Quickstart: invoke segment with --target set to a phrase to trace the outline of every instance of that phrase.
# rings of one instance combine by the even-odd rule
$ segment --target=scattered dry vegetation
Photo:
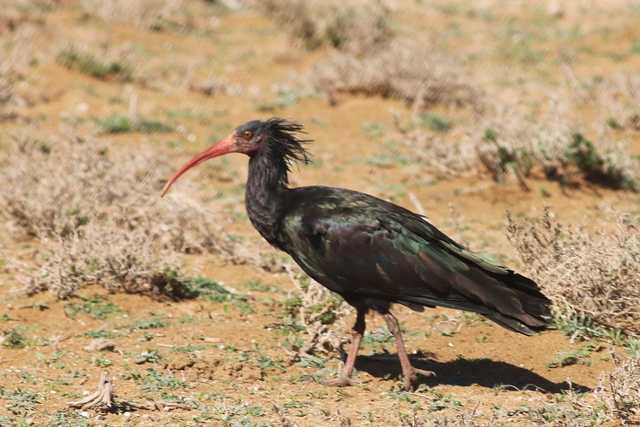
[[[640,92],[636,79],[630,76],[618,76],[588,83],[577,81],[572,71],[566,68],[570,88],[578,106],[587,98],[609,108],[608,117],[592,129],[576,125],[572,119],[575,106],[561,105],[555,101],[541,110],[514,104],[495,102],[487,109],[487,97],[475,86],[469,83],[467,74],[451,55],[444,55],[430,43],[398,35],[385,29],[390,27],[390,15],[381,3],[370,4],[355,2],[345,9],[352,33],[335,30],[348,20],[339,12],[330,13],[334,3],[275,0],[262,4],[262,10],[291,31],[296,40],[302,40],[306,48],[314,48],[325,44],[337,48],[314,65],[308,78],[315,89],[328,94],[331,102],[335,103],[339,93],[403,99],[416,113],[437,105],[460,107],[471,106],[477,117],[464,140],[451,143],[427,135],[415,124],[401,128],[399,142],[407,144],[416,154],[410,156],[420,161],[437,179],[472,174],[479,170],[479,164],[500,183],[509,175],[514,175],[524,190],[528,190],[527,178],[538,174],[572,187],[584,181],[616,189],[639,191],[638,178],[639,162],[630,156],[626,145],[611,131],[626,128],[633,129],[640,121],[636,108]],[[487,11],[469,11],[485,16]],[[362,33],[360,27],[375,30]],[[335,40],[333,33],[345,34]]]
[[[528,179],[542,178],[558,182],[564,188],[577,187],[584,183],[622,190],[640,191],[640,161],[629,154],[628,143],[617,139],[616,132],[604,123],[594,131],[588,132],[593,138],[582,132],[571,117],[569,106],[552,102],[543,112],[520,105],[503,104],[490,109],[478,117],[479,122],[463,136],[453,140],[447,136],[449,123],[435,115],[417,111],[407,122],[396,116],[395,122],[396,134],[390,136],[397,145],[411,151],[411,163],[417,162],[425,167],[425,171],[439,179],[471,175],[488,171],[496,182],[502,183],[515,176],[523,190],[530,190]]]
[[[338,93],[397,98],[416,108],[425,109],[437,104],[456,106],[470,105],[480,109],[480,91],[465,81],[460,67],[450,58],[435,52],[422,42],[405,39],[396,39],[387,44],[373,48],[359,55],[336,52],[327,59],[318,63],[311,74],[311,81],[316,88],[333,96]]]
[[[608,423],[619,423],[625,426],[636,425],[640,420],[640,360],[637,356],[626,358],[622,360],[615,354],[611,354],[615,364],[615,368],[611,373],[601,375],[598,385],[593,392],[585,393],[570,392],[553,402],[530,408],[521,408],[525,411],[515,411],[515,415],[525,415],[525,419],[532,421],[539,425],[552,425],[599,426]]]
[[[289,32],[293,41],[310,50],[325,46],[333,47],[339,50],[359,54],[367,52],[387,42],[393,35],[388,19],[389,11],[382,1],[378,0],[372,1],[360,0],[347,3],[335,0],[326,1],[320,0],[268,0],[256,2],[256,6],[273,19]]]
[[[77,71],[95,78],[102,79],[112,78],[122,81],[129,81],[132,77],[132,73],[131,66],[122,60],[122,52],[112,53],[102,52],[99,59],[91,50],[70,45],[61,50],[57,57],[57,62],[66,68]],[[107,59],[110,55],[113,59]]]
[[[40,95],[26,83],[29,67],[43,60],[47,55],[30,47],[40,24],[23,22],[16,28],[6,34],[0,40],[0,51],[2,55],[0,62],[0,105],[3,109],[0,113],[0,123],[17,115],[12,113],[13,108],[32,105]]]
[[[603,126],[596,130],[598,139],[597,144],[591,141],[570,118],[567,106],[563,106],[553,103],[546,112],[538,114],[518,106],[511,108],[502,105],[494,114],[487,117],[473,137],[476,142],[479,160],[493,176],[496,181],[501,182],[509,173],[513,173],[525,188],[525,178],[540,172],[548,179],[557,181],[564,185],[577,185],[580,179],[596,184],[612,188],[636,191],[640,190],[638,178],[639,162],[630,155],[625,143],[616,140],[611,131]]]
[[[640,424],[640,354],[623,361],[621,361],[613,354],[616,367],[613,371],[603,376],[598,387],[594,393],[599,406],[604,406],[610,419],[618,420],[625,425],[635,425]]]
[[[305,331],[305,340],[295,339],[289,341],[288,351],[290,352],[292,361],[298,361],[307,356],[334,354],[345,344],[344,338],[339,337],[337,333],[345,328],[344,322],[346,314],[350,311],[345,302],[337,295],[332,293],[317,283],[311,280],[295,266],[287,265],[286,270],[291,280],[296,287],[295,293],[286,300],[284,306],[284,321],[279,327],[293,331]]]
[[[61,297],[69,296],[85,284],[99,283],[111,290],[136,291],[150,290],[169,280],[169,273],[180,268],[173,254],[207,252],[229,254],[233,252],[231,242],[220,234],[222,222],[203,209],[187,190],[171,195],[167,201],[159,202],[158,192],[172,169],[147,149],[131,154],[115,153],[106,143],[70,136],[41,138],[29,135],[15,138],[3,153],[2,179],[13,190],[0,195],[3,216],[13,224],[15,230],[39,240],[43,247],[38,250],[38,268],[28,279],[28,291],[32,292],[49,289]]]
[[[632,334],[640,334],[640,312],[637,308],[640,304],[640,224],[637,219],[627,215],[616,216],[616,229],[611,229],[603,222],[601,228],[593,231],[580,227],[561,224],[549,209],[540,218],[509,218],[508,235],[517,249],[526,267],[554,303],[555,318],[567,322],[577,318],[586,318],[606,327],[624,330]]]
[[[211,14],[211,8],[223,2],[197,0],[192,2],[181,0],[141,0],[133,2],[122,0],[103,1],[97,0],[81,0],[81,6],[87,17],[96,17],[108,22],[131,24],[140,28],[157,32],[170,31],[188,32],[198,29],[205,32],[214,29],[218,20]]]
[[[592,8],[552,1],[531,9],[522,2],[432,2],[413,9],[429,24],[419,29],[407,15],[417,2],[378,1],[228,0],[11,0],[0,15],[0,121],[4,137],[0,139],[0,216],[7,232],[0,241],[0,275],[6,278],[0,322],[0,351],[7,368],[0,372],[0,424],[86,425],[94,422],[146,424],[302,425],[505,426],[519,425],[586,426],[640,424],[639,218],[617,213],[587,227],[561,225],[549,211],[540,218],[511,217],[508,232],[530,273],[555,302],[556,327],[573,339],[553,331],[531,338],[532,350],[551,341],[563,347],[545,360],[527,361],[492,325],[459,322],[440,310],[409,317],[403,324],[412,357],[423,360],[423,346],[437,353],[428,363],[456,372],[412,393],[398,391],[393,381],[397,364],[392,336],[372,326],[363,339],[363,358],[359,359],[356,388],[334,390],[317,384],[335,375],[353,316],[346,304],[277,255],[264,256],[259,237],[243,238],[248,226],[240,205],[242,193],[232,162],[209,164],[193,182],[214,181],[219,192],[202,197],[186,184],[161,201],[158,192],[177,164],[170,154],[183,136],[194,142],[227,130],[241,117],[276,113],[305,121],[318,139],[317,166],[295,177],[305,183],[331,179],[349,188],[396,186],[422,211],[421,198],[436,196],[435,204],[463,202],[465,209],[489,206],[460,195],[469,190],[496,201],[496,212],[514,201],[519,211],[541,202],[536,191],[504,203],[502,189],[474,176],[487,171],[496,182],[517,178],[523,188],[536,188],[535,179],[557,180],[565,190],[585,183],[623,190],[639,190],[640,165],[622,141],[640,142],[640,80],[633,72],[640,50],[633,22],[640,8],[623,0]],[[533,384],[522,389],[496,382],[460,384],[469,378],[456,370],[466,353],[491,348],[484,381],[502,369],[531,376]],[[100,370],[110,367],[119,396],[152,402],[103,412],[58,408],[68,401],[102,404],[111,392],[82,396]],[[567,210],[583,209],[592,217],[602,216],[589,203],[632,204],[634,193],[577,190],[580,204],[553,191],[541,195]],[[501,228],[481,219],[479,236],[457,222],[455,235],[507,256],[499,245]],[[385,151],[377,158],[342,155],[346,140]],[[16,278],[32,293],[48,290],[65,302],[8,292]],[[94,283],[111,292],[137,293],[183,301],[167,305],[138,296],[106,295]],[[567,378],[576,385],[546,394],[534,388]],[[299,49],[284,53],[278,33],[284,31]],[[402,100],[409,107],[393,119],[385,115],[400,104],[383,98]],[[88,339],[107,339],[105,350],[87,350]],[[328,94],[334,110],[313,98],[319,91]],[[78,126],[58,136],[60,120]],[[423,179],[427,174],[457,182],[437,183]],[[273,92],[275,99],[256,103],[261,93]],[[441,218],[443,208],[430,204],[429,213]],[[218,281],[220,277],[244,289],[238,291]],[[149,108],[137,113],[138,95]],[[197,277],[201,263],[207,263],[206,277]],[[277,24],[272,26],[255,12],[259,10]],[[341,111],[338,97],[351,103]],[[567,86],[556,80],[565,71]]]
[[[313,49],[326,45],[336,49],[327,58],[319,61],[309,75],[310,82],[317,90],[328,93],[333,103],[337,93],[356,94],[397,98],[425,109],[437,103],[460,106],[470,104],[479,109],[479,91],[464,81],[460,68],[450,57],[438,53],[427,43],[398,37],[391,28],[390,11],[383,2],[356,1],[346,4],[336,1],[271,0],[267,2],[259,2],[260,8],[290,32],[293,39],[308,49]]]
[[[452,142],[443,135],[451,125],[437,115],[422,112],[413,115],[407,120],[403,120],[398,114],[394,118],[394,124],[395,130],[391,137],[396,147],[412,154],[405,157],[411,164],[418,164],[424,168],[424,174],[439,180],[471,175],[479,173],[478,149],[474,141],[468,138],[457,140]]]
[[[574,390],[546,399],[528,399],[517,406],[509,409],[497,407],[487,410],[458,405],[454,414],[440,416],[430,413],[424,415],[417,411],[412,414],[400,414],[401,426],[412,427],[458,426],[462,427],[529,426],[567,426],[586,427],[606,425],[615,425],[632,426],[640,422],[640,367],[638,358],[628,358],[624,360],[613,354],[616,367],[611,373],[601,376],[597,387],[591,392],[579,392]],[[447,401],[440,396],[441,401]]]

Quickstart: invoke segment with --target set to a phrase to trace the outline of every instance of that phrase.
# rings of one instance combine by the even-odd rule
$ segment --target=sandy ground
[[[250,311],[235,304],[202,301],[164,302],[137,295],[108,294],[98,285],[85,288],[79,294],[109,308],[101,316],[92,311],[73,314],[73,304],[83,304],[78,298],[62,301],[47,293],[26,297],[9,270],[0,276],[0,331],[21,327],[28,342],[22,349],[0,348],[0,423],[4,425],[409,425],[413,416],[435,420],[465,411],[505,412],[556,401],[571,388],[580,391],[596,386],[600,375],[612,368],[610,344],[604,343],[582,363],[552,369],[548,366],[557,354],[583,347],[555,330],[529,338],[511,333],[481,318],[449,310],[431,310],[421,314],[397,308],[415,364],[438,373],[414,393],[402,393],[393,342],[381,332],[382,319],[368,318],[370,336],[357,363],[356,387],[333,389],[320,383],[336,374],[341,356],[335,353],[290,365],[282,343],[290,337],[274,326],[282,321],[282,304],[295,289],[286,273],[270,273],[252,265],[232,265],[212,256],[192,255],[184,258],[190,272],[211,278],[249,297]],[[586,225],[601,217],[606,206],[638,212],[640,198],[636,194],[586,186],[564,192],[559,185],[536,176],[528,181],[533,191],[523,192],[514,179],[498,185],[486,174],[440,181],[428,180],[419,168],[393,163],[381,166],[370,159],[386,153],[385,137],[373,137],[366,127],[372,123],[389,133],[393,130],[393,112],[408,115],[409,108],[397,100],[343,95],[334,107],[321,96],[299,96],[295,102],[278,104],[278,89],[298,80],[327,53],[324,49],[311,52],[292,46],[289,37],[270,21],[253,10],[213,8],[201,31],[150,31],[132,23],[107,21],[84,15],[78,2],[66,1],[48,11],[26,7],[14,21],[0,18],[0,37],[7,52],[17,32],[30,27],[29,41],[11,53],[36,58],[17,87],[26,102],[6,108],[0,127],[2,135],[33,129],[56,133],[73,121],[79,130],[96,133],[95,120],[116,112],[126,114],[134,95],[141,115],[172,123],[180,131],[166,134],[97,135],[119,149],[130,150],[141,144],[151,145],[177,165],[217,137],[249,119],[279,115],[303,122],[315,143],[309,147],[317,163],[294,172],[293,185],[321,184],[348,187],[381,196],[416,210],[411,195],[418,199],[431,221],[479,251],[497,256],[515,267],[522,267],[504,233],[505,212],[540,213],[544,206],[551,206],[562,220]],[[604,2],[570,2],[557,17],[541,6],[542,23],[534,23],[538,12],[508,7],[494,20],[467,13],[467,3],[425,5],[411,2],[411,9],[397,6],[395,12],[398,31],[429,33],[454,56],[463,60],[471,82],[491,95],[489,103],[516,96],[533,103],[543,101],[564,86],[559,54],[572,53],[572,70],[579,78],[638,71],[640,55],[631,48],[640,38],[637,9],[616,1],[609,16]],[[209,166],[201,184],[203,202],[233,218],[230,229],[267,252],[245,216],[241,190],[246,172],[246,160],[240,156],[227,159],[222,169],[227,179],[219,179],[217,166]],[[99,80],[61,66],[54,57],[68,43],[85,44],[98,53],[104,47],[134,51],[134,69],[145,81]],[[69,410],[66,403],[92,390],[102,371],[111,373],[118,398],[131,401],[178,402],[177,408],[108,414]],[[242,88],[242,92],[207,96],[189,88],[190,82],[204,81],[210,75]],[[455,126],[448,138],[462,137],[475,120],[466,109],[436,107],[434,111],[451,119]],[[114,342],[114,351],[89,352],[84,349],[94,337],[104,337]],[[27,253],[34,243],[2,237],[10,251]],[[577,120],[588,122],[601,115],[598,105],[584,105]],[[640,132],[620,131],[635,154],[640,153]],[[519,25],[528,42],[508,46],[510,28]],[[346,335],[350,317],[336,324],[336,333]],[[602,8],[602,14],[589,13],[586,3]],[[211,191],[225,195],[223,203],[210,198]],[[486,414],[475,421],[491,423]]]

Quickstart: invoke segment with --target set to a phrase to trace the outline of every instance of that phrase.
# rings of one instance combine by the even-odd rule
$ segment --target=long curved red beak
[[[165,195],[173,184],[176,181],[185,173],[190,169],[203,162],[210,159],[230,153],[235,152],[237,148],[234,141],[234,135],[232,134],[226,138],[221,140],[209,148],[195,156],[181,167],[167,182],[162,190],[161,197]]]

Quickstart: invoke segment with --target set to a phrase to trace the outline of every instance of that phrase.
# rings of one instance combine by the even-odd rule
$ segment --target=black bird
[[[550,301],[543,295],[535,282],[505,267],[493,264],[466,249],[440,231],[423,217],[404,208],[364,193],[338,188],[319,186],[288,188],[288,175],[295,162],[309,163],[302,126],[280,118],[273,118],[264,121],[254,120],[241,125],[227,137],[187,162],[164,186],[163,196],[182,174],[203,161],[230,153],[243,153],[249,156],[249,168],[245,199],[249,219],[260,234],[274,247],[288,253],[307,274],[324,286],[340,295],[357,310],[351,346],[342,372],[333,385],[349,385],[360,342],[365,330],[365,314],[370,310],[380,313],[395,338],[406,389],[415,386],[417,375],[434,376],[433,372],[416,369],[410,364],[397,320],[389,310],[393,302],[421,312],[426,307],[442,306],[478,313],[511,330],[528,335],[545,328],[550,318]]]

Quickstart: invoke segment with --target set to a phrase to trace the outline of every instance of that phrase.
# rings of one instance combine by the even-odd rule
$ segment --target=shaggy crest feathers
[[[267,145],[270,154],[278,159],[283,161],[283,165],[286,171],[290,172],[292,165],[297,162],[301,162],[307,164],[311,162],[310,155],[303,146],[313,140],[300,137],[305,133],[302,125],[282,118],[271,118],[264,122],[264,126],[268,135]]]

